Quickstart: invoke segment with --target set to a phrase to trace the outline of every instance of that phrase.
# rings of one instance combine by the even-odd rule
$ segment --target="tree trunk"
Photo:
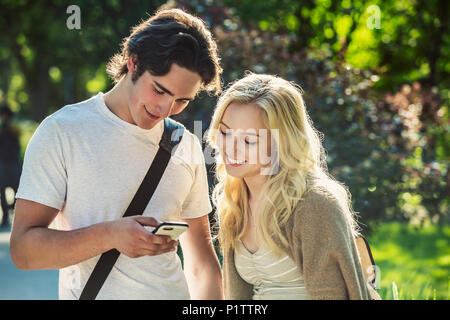
[[[448,28],[447,26],[448,22],[448,9],[449,9],[447,0],[439,0],[437,6],[438,16],[440,23],[440,25],[438,29],[434,31],[433,40],[431,43],[431,49],[428,56],[428,60],[430,71],[428,78],[429,83],[433,86],[439,84],[438,61],[441,55],[441,47],[443,43],[443,38]]]
[[[29,75],[25,74],[26,80],[26,86],[29,97],[29,108],[28,113],[31,119],[37,122],[41,122],[47,115],[49,107],[49,100],[50,86],[48,70],[50,68],[44,63],[40,63],[34,68],[30,68]]]

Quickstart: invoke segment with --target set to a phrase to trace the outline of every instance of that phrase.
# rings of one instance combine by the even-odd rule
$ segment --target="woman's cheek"
[[[220,156],[223,160],[224,159],[225,149],[225,140],[222,134],[218,130],[216,142]]]

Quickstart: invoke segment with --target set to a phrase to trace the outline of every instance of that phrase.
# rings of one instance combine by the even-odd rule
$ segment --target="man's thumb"
[[[142,225],[145,226],[157,227],[160,223],[158,220],[152,217],[149,217],[141,216],[136,218],[136,221]]]

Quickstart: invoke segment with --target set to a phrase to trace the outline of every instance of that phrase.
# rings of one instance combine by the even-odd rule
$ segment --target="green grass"
[[[397,287],[399,300],[450,300],[450,229],[449,225],[440,226],[432,225],[420,228],[400,223],[387,223],[378,226],[368,238],[376,264],[380,269],[381,288],[377,290],[383,299],[394,299],[393,286]]]

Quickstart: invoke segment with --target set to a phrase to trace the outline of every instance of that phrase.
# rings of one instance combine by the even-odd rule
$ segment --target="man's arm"
[[[209,299],[212,300],[223,299],[222,282],[222,275],[220,265],[214,250],[211,239],[208,215],[202,217],[191,219],[184,219],[189,225],[189,230],[180,236],[180,241],[183,251],[184,265],[184,269],[192,299],[205,300]]]
[[[10,242],[10,250],[11,258],[18,268],[24,270],[47,269],[58,269],[79,263],[114,248],[126,255],[133,258],[145,255],[155,255],[168,252],[176,249],[176,241],[170,241],[170,237],[162,236],[157,236],[146,230],[143,225],[156,227],[158,223],[154,218],[139,216],[128,217],[113,221],[96,224],[88,227],[70,231],[60,231],[47,228],[56,216],[59,210],[39,203],[22,199],[17,199],[13,225]]]

